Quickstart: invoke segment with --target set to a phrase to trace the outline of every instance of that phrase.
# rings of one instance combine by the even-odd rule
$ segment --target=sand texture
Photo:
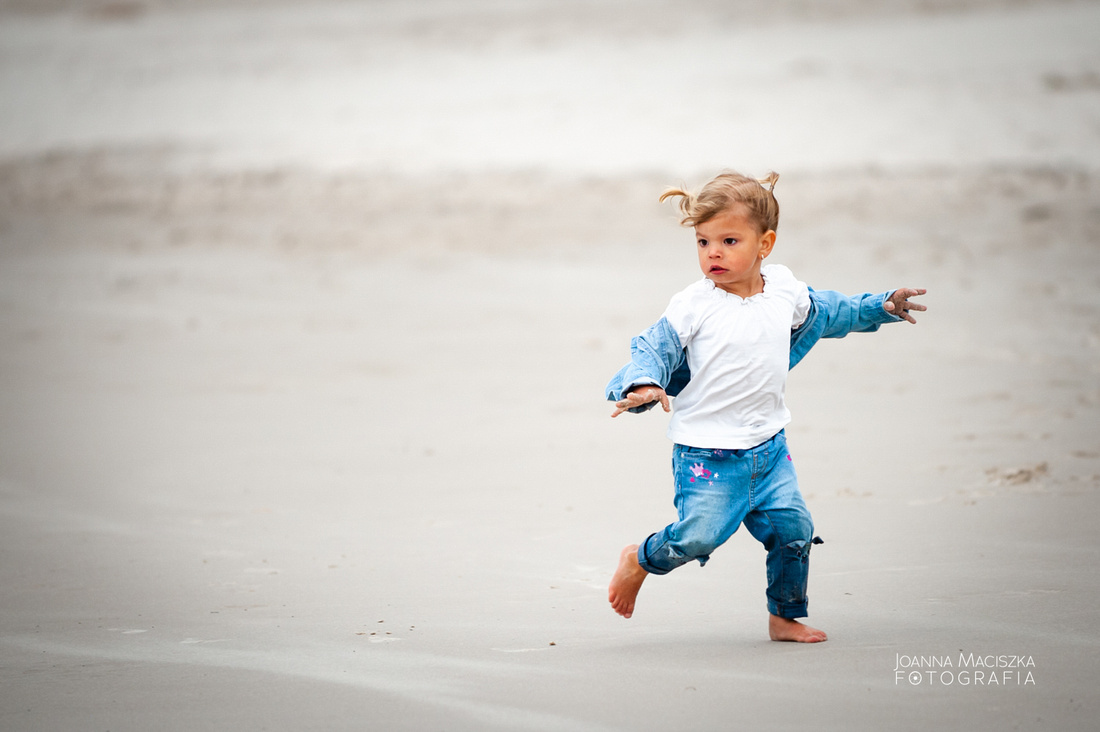
[[[1048,2],[521,2],[1,0],[0,17],[0,730],[781,730],[1095,730],[1098,713],[1100,467],[1100,4]],[[831,637],[816,647],[767,641],[763,549],[741,531],[706,564],[647,581],[630,621],[609,610],[606,589],[619,551],[674,519],[665,414],[611,418],[602,387],[628,356],[629,339],[659,317],[670,296],[699,276],[691,235],[656,198],[666,184],[698,184],[722,168],[780,172],[781,229],[773,257],[815,288],[857,292],[926,286],[929,311],[919,321],[820,344],[789,377],[790,445],[822,545],[813,550],[810,621]]]

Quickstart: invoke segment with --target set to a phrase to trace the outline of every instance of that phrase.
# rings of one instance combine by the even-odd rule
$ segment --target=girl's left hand
[[[916,323],[915,319],[910,315],[910,311],[927,311],[926,305],[909,301],[909,298],[926,294],[927,289],[899,288],[893,292],[884,304],[884,308],[889,312],[911,323]]]

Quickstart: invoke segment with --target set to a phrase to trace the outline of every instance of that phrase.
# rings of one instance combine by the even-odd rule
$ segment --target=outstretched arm
[[[926,293],[925,289],[901,288],[888,293],[847,296],[835,291],[816,291],[810,288],[811,307],[806,320],[791,333],[790,368],[794,368],[821,338],[842,338],[853,332],[873,332],[886,323],[906,320],[911,323],[916,322],[909,311],[925,311],[926,307],[909,299]]]
[[[916,321],[909,311],[924,311],[928,308],[921,303],[910,302],[909,298],[926,294],[927,290],[922,288],[918,289],[910,288],[899,288],[893,292],[883,305],[885,310],[915,325]]]
[[[633,339],[631,343],[631,360],[614,375],[604,391],[609,401],[615,401],[618,408],[613,417],[624,411],[639,412],[646,411],[659,401],[668,410],[668,395],[675,396],[689,377],[682,345],[676,332],[663,317],[660,321]]]

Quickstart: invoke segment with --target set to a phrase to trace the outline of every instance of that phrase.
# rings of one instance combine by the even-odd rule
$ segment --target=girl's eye
[[[724,240],[725,244],[730,245],[735,244],[736,240],[732,238],[728,238]]]
[[[707,240],[703,239],[698,240],[699,247],[704,247],[708,244]]]

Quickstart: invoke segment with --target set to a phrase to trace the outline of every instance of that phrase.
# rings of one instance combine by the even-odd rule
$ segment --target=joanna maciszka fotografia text
[[[996,686],[1024,686],[1037,684],[1034,673],[1036,665],[1032,656],[1011,654],[982,654],[960,651],[957,656],[946,655],[916,655],[896,654],[895,665],[895,684],[915,686],[925,685]]]

